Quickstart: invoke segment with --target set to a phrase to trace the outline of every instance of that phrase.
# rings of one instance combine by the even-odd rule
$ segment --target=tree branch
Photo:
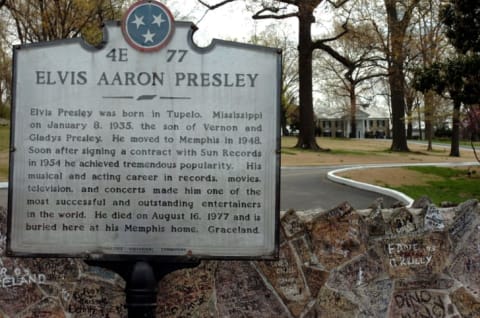
[[[254,14],[252,17],[252,18],[257,20],[264,19],[284,19],[292,17],[297,17],[298,15],[298,13],[290,13],[288,14],[278,15],[272,14],[266,15],[262,15]]]
[[[325,43],[337,40],[348,32],[348,30],[345,25],[342,26],[344,30],[339,34],[331,38],[323,39],[315,41],[311,44],[314,49],[320,49],[324,51],[338,61],[347,68],[351,68],[355,65],[354,64],[351,60],[343,56],[328,45]]]
[[[265,7],[257,12],[251,17],[254,19],[283,19],[292,17],[297,16],[297,13],[279,14],[275,14],[280,11],[280,8],[270,7]],[[225,0],[215,4],[210,5],[203,0],[197,0],[200,4],[204,6],[210,10],[213,10],[218,8],[229,3],[235,2],[237,0]],[[279,1],[287,4],[296,5],[298,1],[294,0],[279,0]],[[273,14],[268,14],[262,15],[266,12],[270,12]]]
[[[225,0],[215,4],[211,5],[210,5],[204,1],[200,0],[198,0],[199,3],[211,10],[213,10],[226,4],[236,1],[237,0]]]
[[[358,83],[371,79],[378,77],[388,76],[387,75],[389,74],[382,72],[377,72],[379,73],[375,73],[368,75],[366,75],[362,77],[357,78],[356,80]]]
[[[474,143],[473,138],[471,140],[471,146],[474,153],[474,155],[478,162],[480,162],[480,158],[477,153]]]
[[[330,38],[323,39],[315,41],[314,44],[315,45],[320,42],[323,43],[335,41],[342,37],[343,36],[348,33],[349,30],[348,29],[346,26],[346,24],[344,24],[343,26],[342,24],[343,31],[335,36]]]

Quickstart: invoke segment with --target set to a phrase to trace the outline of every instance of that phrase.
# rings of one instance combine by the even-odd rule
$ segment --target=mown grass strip
[[[478,169],[473,169],[465,168],[457,169],[441,167],[426,166],[424,167],[408,167],[407,169],[415,171],[426,176],[431,175],[439,177],[435,180],[427,181],[425,185],[414,185],[391,187],[390,188],[400,191],[413,198],[418,198],[424,195],[428,196],[435,204],[439,204],[445,201],[460,203],[469,199],[480,199],[480,173],[477,172]],[[388,179],[387,184],[388,187]]]

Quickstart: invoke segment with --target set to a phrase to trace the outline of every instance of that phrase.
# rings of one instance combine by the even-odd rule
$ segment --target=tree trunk
[[[414,138],[413,133],[413,121],[414,123],[413,113],[415,97],[411,90],[407,90],[405,96],[405,104],[407,124],[407,131],[406,133],[407,137],[407,141],[408,139],[412,139]],[[419,126],[419,137],[421,140],[421,126]]]
[[[314,20],[313,13],[313,9],[309,5],[301,4],[299,6],[299,101],[300,105],[299,109],[300,117],[300,131],[296,147],[304,149],[321,150],[316,141],[315,134],[312,89],[312,54],[313,50],[312,46],[311,29],[311,25]]]
[[[353,83],[352,84],[350,91],[350,129],[351,129],[349,138],[356,138],[357,136],[356,114],[356,96],[355,87]]]
[[[454,98],[453,100],[454,106],[453,105],[452,125],[452,129],[451,146],[450,155],[448,156],[456,157],[460,157],[459,143],[460,139],[460,114],[461,102],[457,99],[459,98]]]
[[[388,57],[389,61],[389,76],[388,76],[391,94],[392,120],[392,144],[390,149],[393,151],[404,152],[409,151],[407,143],[405,125],[405,112],[406,108],[405,97],[405,90],[403,66],[405,59],[404,45],[405,35],[409,20],[406,10],[402,19],[400,19],[400,14],[397,10],[397,1],[393,0],[384,0],[386,6],[388,27],[390,35],[390,44],[391,46]]]
[[[284,105],[282,105],[281,108],[280,122],[281,126],[282,134],[284,136],[288,136],[289,134],[289,132],[287,128],[287,113]]]
[[[429,91],[425,93],[424,98],[425,107],[424,111],[425,125],[425,136],[427,140],[428,145],[427,147],[427,151],[432,151],[433,149],[432,145],[433,133],[433,122],[434,96],[432,91]]]
[[[422,121],[421,110],[419,105],[417,105],[417,112],[418,120],[419,140],[423,140],[425,139],[421,136],[424,136],[422,132]]]
[[[392,121],[392,144],[390,149],[393,151],[404,152],[409,151],[406,138],[405,121],[404,81],[403,69],[401,65],[397,65],[397,63],[394,63],[390,69],[389,81],[391,93]]]
[[[407,133],[407,139],[413,139],[413,129],[412,114],[411,110],[407,110],[407,130],[406,135]]]

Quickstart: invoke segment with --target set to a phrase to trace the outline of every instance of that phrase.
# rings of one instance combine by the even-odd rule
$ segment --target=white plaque
[[[278,251],[279,139],[280,53],[274,49],[215,40],[209,48],[198,48],[192,43],[193,24],[155,17],[155,10],[142,11],[138,5],[122,23],[107,23],[104,45],[100,48],[90,48],[78,39],[17,46],[14,51],[14,91],[9,216],[8,249],[11,255],[83,256],[94,258],[124,255],[264,258],[273,258]],[[170,28],[158,39],[160,25],[168,22]],[[153,13],[150,21],[146,13]]]

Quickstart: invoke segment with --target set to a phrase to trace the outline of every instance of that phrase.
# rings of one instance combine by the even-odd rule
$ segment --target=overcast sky
[[[297,39],[298,23],[297,18],[291,18],[280,20],[269,19],[261,20],[253,20],[251,17],[253,12],[248,12],[244,1],[235,1],[217,9],[208,11],[206,8],[198,4],[197,0],[167,0],[166,4],[175,16],[176,20],[190,21],[195,23],[199,29],[195,35],[195,41],[200,45],[205,46],[214,38],[229,40],[235,40],[241,42],[246,42],[255,34],[273,25],[287,32],[290,37],[295,40]],[[314,34],[322,31],[329,27],[331,20],[331,16],[323,10],[322,14],[317,14],[317,20],[321,22],[314,26]],[[210,3],[221,2],[218,0],[210,0]]]
[[[197,0],[170,0],[165,3],[175,16],[175,19],[185,21],[192,21],[199,29],[195,34],[194,39],[199,46],[207,46],[213,38],[228,40],[235,40],[241,42],[247,42],[256,32],[260,32],[275,21],[269,20],[254,21],[251,17],[252,13],[247,11],[243,1],[236,1],[223,6],[215,10],[208,10],[204,7],[198,4]],[[291,29],[293,37],[296,33],[295,19],[290,19],[289,24],[282,20],[281,22],[288,25],[287,29]]]

